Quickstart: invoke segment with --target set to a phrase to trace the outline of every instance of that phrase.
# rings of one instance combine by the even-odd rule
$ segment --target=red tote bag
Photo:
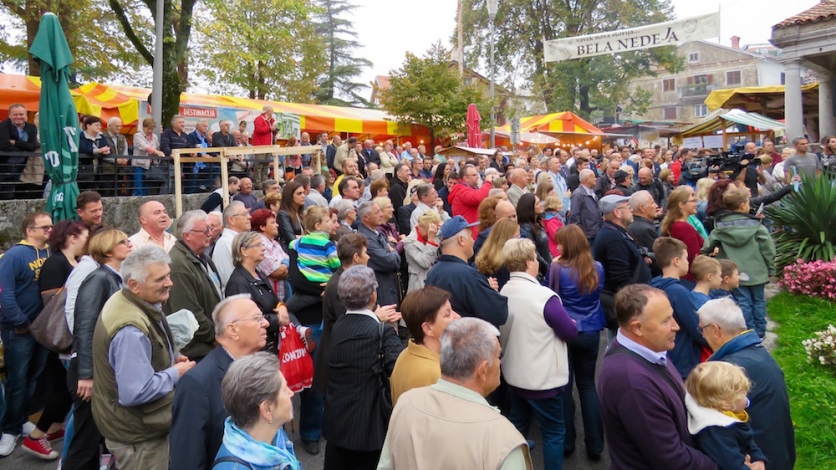
[[[287,325],[280,327],[280,334],[281,340],[278,354],[281,364],[280,369],[286,380],[290,390],[296,393],[306,388],[311,387],[314,373],[313,361],[305,345],[299,336],[294,325],[291,323]]]

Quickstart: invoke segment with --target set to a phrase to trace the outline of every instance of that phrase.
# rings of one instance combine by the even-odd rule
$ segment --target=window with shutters
[[[677,118],[677,108],[675,107],[666,107],[663,109],[664,115],[664,119],[667,120],[676,120]]]
[[[663,79],[663,92],[668,92],[675,91],[675,80],[676,79],[673,78],[669,79]]]
[[[699,62],[699,53],[697,52],[692,52],[690,53],[689,54],[688,61],[691,63]]]
[[[699,104],[694,107],[694,116],[699,118],[703,117],[706,117],[708,113],[707,105],[705,104]]]
[[[741,71],[727,71],[726,74],[726,85],[738,85],[742,83]]]

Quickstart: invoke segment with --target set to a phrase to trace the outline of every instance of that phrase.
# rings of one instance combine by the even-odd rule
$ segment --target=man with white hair
[[[205,250],[205,254],[210,257],[211,257],[215,244],[220,237],[223,231],[223,213],[220,211],[212,211],[207,214],[208,229],[211,229],[211,237],[210,246]]]
[[[171,258],[159,247],[147,246],[132,252],[121,265],[121,275],[125,287],[110,298],[103,308],[94,332],[93,355],[94,380],[92,402],[93,416],[108,448],[117,459],[121,470],[164,470],[168,468],[169,447],[168,438],[171,422],[171,406],[175,387],[182,375],[196,365],[188,357],[174,352],[174,344],[169,326],[160,307],[168,301],[172,284],[169,265]]]
[[[120,177],[126,174],[126,170],[128,163],[128,158],[118,158],[119,156],[128,157],[128,144],[124,135],[120,134],[123,125],[122,120],[118,117],[112,117],[107,120],[107,128],[102,134],[107,142],[107,146],[111,149],[109,156],[103,159],[101,165],[100,177],[102,181],[100,192],[104,197],[112,197],[117,195]]]
[[[221,383],[227,370],[234,360],[253,354],[264,348],[267,342],[266,336],[269,323],[248,293],[228,297],[217,305],[212,313],[218,347],[208,354],[195,368],[181,378],[176,387],[173,403],[171,432],[169,439],[171,451],[169,467],[181,470],[205,470],[211,466],[222,443],[224,431],[224,420],[229,416],[223,405],[221,394]]]
[[[521,168],[517,168],[508,172],[508,181],[510,184],[507,194],[509,201],[516,207],[520,198],[527,193],[528,177],[527,171]]]
[[[707,301],[697,312],[699,319],[699,328],[714,353],[708,360],[728,362],[743,368],[752,385],[748,397],[750,403],[746,410],[750,418],[749,423],[754,434],[754,438],[768,459],[768,468],[783,469],[790,469],[794,467],[796,456],[794,441],[794,430],[791,417],[787,390],[783,372],[770,354],[763,346],[756,332],[747,328],[742,311],[731,298],[724,298]]]
[[[628,225],[627,230],[636,240],[639,246],[645,248],[651,253],[654,241],[659,237],[659,230],[653,221],[659,216],[659,207],[650,193],[644,190],[641,190],[634,193],[630,196],[629,202],[633,215],[633,222]]]
[[[447,468],[532,469],[528,446],[523,435],[484,398],[500,385],[500,355],[499,332],[495,326],[476,318],[463,318],[447,325],[442,334],[440,360],[441,377],[435,385],[410,390],[400,396],[393,411],[378,468],[380,470]]]
[[[357,220],[360,222],[357,229],[357,233],[366,237],[368,243],[367,252],[369,257],[368,266],[373,269],[378,283],[377,297],[380,305],[396,305],[398,301],[398,279],[397,274],[400,268],[401,259],[400,255],[389,242],[384,234],[376,228],[384,223],[382,211],[374,201],[367,201],[360,204],[357,210]]]
[[[176,242],[175,237],[167,231],[171,224],[171,220],[164,205],[158,201],[149,201],[139,207],[139,221],[141,226],[140,230],[129,238],[133,246],[133,249],[138,249],[150,244],[158,246],[169,252]]]
[[[177,288],[173,290],[170,297],[163,308],[167,315],[183,309],[189,310],[194,314],[199,326],[191,342],[183,348],[182,352],[193,359],[198,360],[208,354],[214,347],[215,338],[214,327],[210,314],[223,297],[218,272],[213,262],[205,253],[211,242],[212,236],[212,229],[208,222],[208,214],[199,210],[185,212],[180,218],[174,234],[178,241],[171,251],[171,278]]]
[[[316,174],[311,177],[310,184],[310,192],[306,195],[304,208],[306,209],[311,206],[318,206],[326,208],[329,208],[329,203],[323,195],[326,189],[326,182],[325,177],[321,174]]]
[[[438,193],[431,184],[422,184],[417,186],[416,193],[418,200],[416,207],[412,212],[410,218],[410,229],[413,229],[418,224],[418,220],[426,211],[434,210],[441,216],[441,224],[451,218],[443,208],[443,201],[438,197]]]
[[[235,236],[243,232],[251,231],[251,218],[250,213],[242,202],[238,201],[232,201],[223,211],[224,230],[221,236],[217,241],[212,255],[212,259],[217,269],[220,278],[221,290],[225,289],[226,284],[234,269],[232,258],[232,242]]]

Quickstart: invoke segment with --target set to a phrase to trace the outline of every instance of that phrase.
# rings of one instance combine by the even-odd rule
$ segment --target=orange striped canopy
[[[520,132],[526,133],[531,132],[537,132],[555,134],[579,134],[592,136],[593,135],[604,135],[604,133],[599,129],[575,114],[567,111],[567,112],[554,113],[550,114],[524,117],[520,119]],[[510,122],[496,129],[500,131],[510,132]]]
[[[264,105],[271,105],[276,112],[296,114],[300,116],[300,126],[302,130],[316,132],[339,132],[366,135],[374,139],[391,136],[405,137],[416,144],[430,139],[429,130],[420,125],[400,126],[385,112],[378,110],[258,100],[228,96],[181,93],[181,106],[216,107],[261,110]],[[137,87],[89,83],[71,91],[79,113],[95,115],[105,120],[113,116],[121,117],[124,125],[122,134],[135,133],[140,114],[140,102],[147,101],[151,90]],[[37,111],[39,104],[40,78],[0,73],[0,109],[6,110],[11,103],[23,103],[29,111]]]

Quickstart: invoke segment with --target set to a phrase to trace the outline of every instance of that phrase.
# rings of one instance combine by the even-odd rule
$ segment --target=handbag
[[[393,404],[391,392],[390,379],[386,373],[385,364],[385,355],[383,347],[384,333],[385,326],[383,322],[378,322],[379,340],[377,355],[378,356],[374,366],[374,371],[378,381],[378,395],[379,403],[378,410],[384,423],[388,423],[393,408]]]
[[[298,334],[296,328],[292,322],[287,325],[280,327],[280,334],[281,340],[278,354],[280,361],[280,369],[287,382],[288,387],[292,392],[297,393],[306,388],[310,388],[312,384],[314,371],[313,362],[304,343]]]
[[[150,181],[166,181],[168,177],[168,165],[158,163],[156,164],[151,164],[148,169],[143,174],[143,179]]]
[[[49,301],[35,320],[30,327],[30,331],[37,342],[49,350],[56,353],[67,353],[71,350],[73,341],[72,335],[67,326],[65,312],[65,303],[67,295],[66,289],[63,286]]]

